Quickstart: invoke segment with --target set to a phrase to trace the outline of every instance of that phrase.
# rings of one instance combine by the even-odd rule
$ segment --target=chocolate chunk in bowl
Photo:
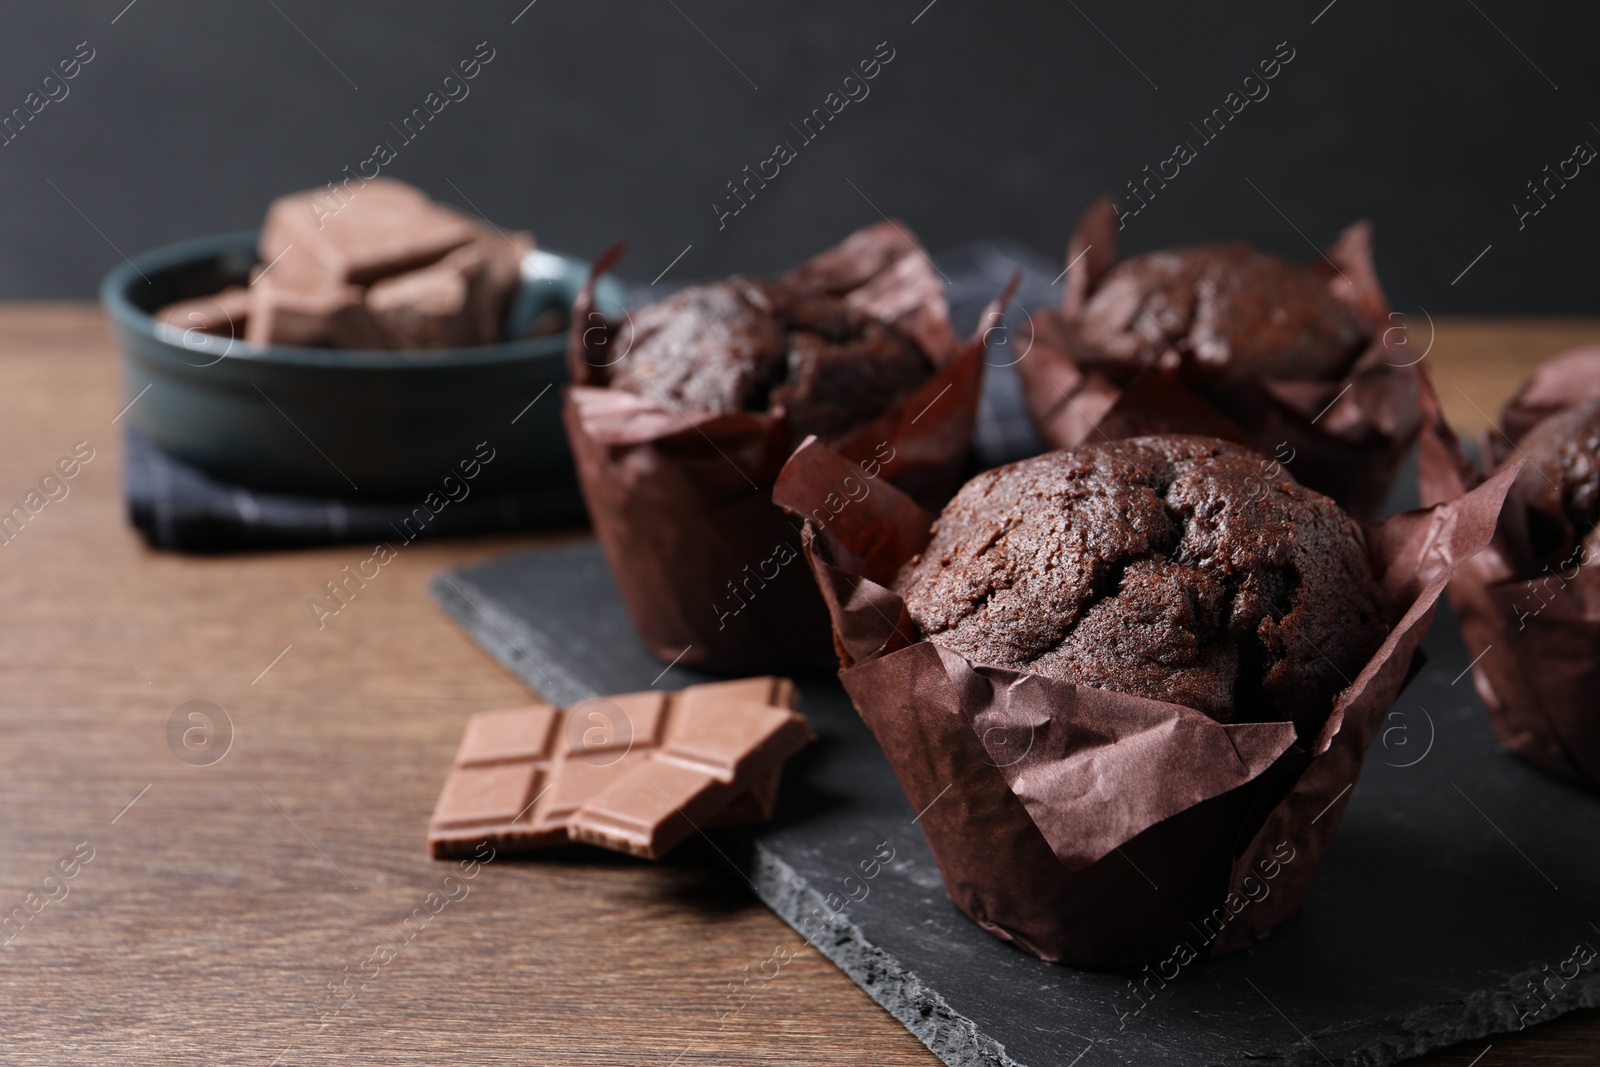
[[[534,248],[527,233],[507,234],[428,199],[421,191],[394,179],[376,178],[337,190],[314,189],[278,197],[269,207],[256,243],[260,264],[250,269],[249,286],[228,288],[207,300],[190,297],[162,309],[157,316],[167,324],[245,339],[258,348],[278,345],[356,350],[442,349],[486,345],[501,341],[507,312],[518,287],[522,258]]]
[[[328,268],[311,243],[266,244],[258,231],[203,238],[140,254],[108,275],[101,296],[125,358],[126,400],[141,396],[120,422],[185,466],[234,487],[388,505],[404,515],[439,488],[440,478],[466,470],[474,497],[551,494],[566,522],[577,490],[556,396],[565,375],[565,336],[573,301],[588,275],[588,264],[533,247],[530,235],[500,230],[430,202],[417,190],[398,196],[405,210],[384,208],[385,185],[353,183],[338,195],[325,188],[280,199],[274,208],[319,237],[345,233],[344,253],[364,267]],[[421,244],[408,222],[418,215],[453,221]],[[621,285],[605,278],[606,299],[621,303]],[[345,523],[333,520],[319,536],[345,537]],[[415,263],[464,235],[465,239],[422,266]],[[384,216],[384,226],[361,224],[364,214]],[[404,267],[377,279],[369,271]],[[363,282],[342,281],[353,269]],[[506,521],[524,521],[526,509]]]
[[[887,485],[831,520],[817,506],[854,473],[853,465],[814,440],[798,449],[777,482],[774,499],[806,522],[805,550],[830,611],[841,659],[840,679],[889,759],[935,855],[951,901],[987,931],[1045,959],[1094,968],[1136,964],[1202,934],[1200,951],[1218,954],[1246,946],[1293,913],[1303,900],[1356,780],[1365,750],[1415,665],[1416,653],[1450,573],[1488,541],[1513,472],[1498,475],[1471,494],[1344,535],[1362,546],[1387,633],[1355,635],[1380,641],[1363,660],[1340,668],[1350,677],[1314,715],[1280,707],[1297,721],[1222,721],[1199,708],[1117,690],[1106,677],[1058,676],[987,662],[924,635],[915,578],[899,580],[942,550],[933,517]],[[990,583],[986,604],[998,611],[995,630],[1022,637],[1031,609],[1000,603],[1001,583]],[[1249,505],[1237,499],[1211,501],[1213,527]],[[1225,441],[1203,443],[1217,458],[1238,455]],[[1180,559],[1190,550],[1168,542],[1170,550],[1149,555]],[[1280,622],[1269,597],[1253,611]],[[1109,600],[1112,584],[1090,582],[1095,597]],[[1103,533],[1087,520],[1077,534],[1092,541]],[[1163,888],[1154,901],[1141,891],[1148,878]],[[1008,532],[998,521],[985,536],[1001,540]]]

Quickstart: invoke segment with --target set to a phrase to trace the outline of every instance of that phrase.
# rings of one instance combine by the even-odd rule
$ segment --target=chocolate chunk
[[[234,286],[212,295],[180,301],[167,306],[155,314],[157,321],[183,331],[194,329],[224,337],[244,338],[250,303],[250,289]]]
[[[776,796],[783,769],[779,766],[773,768],[769,774],[745,791],[737,795],[727,806],[704,823],[703,827],[728,826],[770,821],[775,811]]]
[[[257,247],[262,263],[275,263],[285,278],[307,284],[339,282],[361,284],[426,265],[478,236],[475,224],[457,212],[431,202],[422,192],[401,182],[380,178],[338,189],[309,190],[279,198],[270,205]]]
[[[383,348],[383,339],[364,304],[362,288],[343,284],[305,283],[280,276],[275,269],[258,273],[250,289],[250,301],[245,336],[253,344],[280,344],[302,346],[332,346],[364,349]]]
[[[676,693],[650,691],[598,698],[563,709],[539,707],[482,713],[471,718],[429,826],[429,850],[435,858],[469,853],[482,841],[509,850],[538,849],[582,841],[657,859],[699,828],[771,818],[782,762],[812,738],[803,717],[793,711],[797,695],[789,679],[762,677],[690,687]]]
[[[465,768],[450,777],[440,798],[439,807],[442,814],[436,814],[435,825],[439,827],[513,822],[524,809],[541,775],[538,765],[533,763],[509,763],[495,766]]]
[[[519,279],[522,255],[533,247],[532,236],[523,232],[503,237],[488,227],[478,227],[478,236],[427,266],[376,280],[366,292],[365,304],[387,347],[396,350],[450,348],[498,342],[507,307]]]
[[[459,271],[466,284],[466,297],[455,344],[471,345],[496,343],[503,339],[503,326],[512,297],[520,281],[523,256],[534,248],[533,236],[525,232],[504,234],[488,226],[478,226],[479,237],[448,254],[435,266]],[[436,347],[432,345],[395,344],[392,347]],[[388,282],[381,282],[374,286],[374,290]]]
[[[480,343],[481,314],[473,305],[474,291],[482,288],[488,262],[480,249],[469,244],[452,252],[431,266],[385,278],[373,284],[366,292],[366,307],[389,349],[438,349]]]
[[[486,267],[469,301],[476,317],[475,335],[477,343],[490,344],[502,340],[504,323],[512,298],[520,283],[523,258],[535,248],[532,234],[520,231],[505,234],[490,227],[479,226],[480,235],[470,247],[476,248],[485,261]]]
[[[803,719],[791,711],[740,698],[738,692],[725,684],[690,688],[681,692],[667,742],[648,758],[641,761],[574,812],[567,826],[572,839],[657,859],[727,808],[757,777],[778,766],[811,738]]]
[[[505,233],[431,201],[417,189],[389,178],[279,197],[269,209],[257,246],[263,264],[253,271],[251,286],[174,304],[158,313],[158,320],[170,327],[243,337],[252,343],[367,349],[421,349],[479,345],[501,341],[507,309],[520,281],[523,256],[534,247],[531,234]]]
[[[558,717],[558,710],[549,706],[508,711],[480,713],[470,719],[456,757],[457,766],[468,767],[499,763],[538,760],[549,751],[552,732]]]

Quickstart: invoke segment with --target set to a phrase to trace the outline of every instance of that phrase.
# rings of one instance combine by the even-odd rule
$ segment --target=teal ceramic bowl
[[[477,487],[508,491],[572,481],[571,461],[561,423],[560,385],[565,381],[565,334],[467,348],[404,352],[260,346],[158,323],[151,314],[176,300],[209,295],[229,285],[243,285],[256,261],[256,233],[246,232],[184,242],[148,252],[110,272],[100,296],[124,355],[124,374],[130,406],[122,417],[165,451],[227,482],[290,493],[401,500],[437,489],[443,477],[492,448],[494,459],[482,467]],[[539,315],[553,308],[569,310],[588,273],[587,263],[538,250],[526,257],[504,335],[517,336]],[[622,307],[621,285],[606,277],[597,292],[597,303],[606,310]]]

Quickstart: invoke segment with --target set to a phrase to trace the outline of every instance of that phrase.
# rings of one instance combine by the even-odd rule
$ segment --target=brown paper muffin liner
[[[621,257],[620,246],[599,259],[575,306],[567,355],[573,385],[566,390],[563,417],[587,509],[630,616],[647,645],[660,660],[732,673],[778,672],[830,662],[827,612],[802,561],[799,528],[771,503],[771,484],[795,445],[784,413],[746,412],[722,415],[688,411],[606,385],[620,323],[595,308],[592,284]],[[891,482],[934,507],[958,488],[976,420],[986,323],[997,320],[999,304],[991,305],[973,338],[960,342],[950,328],[943,283],[901,225],[886,222],[863,230],[791,271],[778,282],[797,291],[846,291],[846,303],[896,326],[917,340],[934,365],[935,374],[904,401],[836,443],[838,450],[861,463],[865,478]]]
[[[1044,959],[1087,967],[1117,967],[1170,956],[1219,954],[1245,947],[1293,913],[1307,892],[1382,718],[1420,661],[1418,649],[1449,576],[1490,538],[1511,474],[1500,475],[1460,498],[1367,527],[1369,554],[1392,624],[1386,641],[1339,697],[1314,743],[1299,742],[1290,722],[1220,724],[1198,710],[978,663],[918,637],[902,601],[889,587],[901,564],[927,544],[932,517],[891,486],[879,484],[841,508],[831,507],[862,474],[857,464],[813,440],[801,445],[779,476],[773,499],[804,520],[806,553],[832,617],[842,682],[890,761],[933,851],[951,901],[986,930]]]
[[[1528,505],[1519,486],[1512,487],[1492,544],[1457,572],[1447,592],[1474,659],[1473,678],[1499,740],[1518,756],[1555,775],[1600,791],[1600,637],[1600,568],[1591,547],[1539,557],[1529,532]],[[1538,420],[1600,396],[1600,347],[1574,350],[1543,365],[1501,413],[1503,431],[1485,434],[1483,454],[1493,469]],[[1419,486],[1424,502],[1448,499],[1483,482],[1484,472],[1466,455],[1444,420],[1434,390],[1426,385],[1422,396],[1424,416],[1419,463]]]
[[[1366,222],[1353,224],[1312,268],[1348,277],[1355,291],[1352,299],[1372,322],[1373,340],[1339,380],[1234,377],[1209,381],[1187,371],[1147,371],[1138,376],[1180,374],[1181,388],[1194,396],[1180,413],[1197,421],[1180,422],[1178,408],[1145,409],[1138,396],[1128,397],[1127,370],[1098,360],[1081,338],[1080,319],[1089,296],[1116,260],[1116,219],[1111,199],[1103,198],[1084,213],[1069,243],[1067,276],[1062,310],[1040,309],[1032,312],[1032,346],[1017,364],[1030,416],[1042,438],[1054,448],[1152,432],[1190,432],[1230,438],[1281,460],[1297,481],[1330,496],[1359,519],[1377,516],[1420,427],[1418,357],[1411,353],[1403,328],[1395,324],[1372,262],[1370,228]],[[1216,418],[1237,428],[1234,433],[1216,433]]]

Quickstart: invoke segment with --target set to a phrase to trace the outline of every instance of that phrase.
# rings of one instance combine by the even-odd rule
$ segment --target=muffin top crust
[[[1192,707],[1222,721],[1294,721],[1303,737],[1319,729],[1337,694],[1353,680],[1386,636],[1380,591],[1370,568],[1362,529],[1330,500],[1283,477],[1263,481],[1258,454],[1213,438],[1165,434],[1052,452],[980,474],[966,484],[939,516],[926,549],[904,565],[893,584],[923,636],[972,660]]]
[[[1353,304],[1339,298],[1337,289],[1350,283],[1321,269],[1260,253],[1239,242],[1187,249],[1160,251],[1128,258],[1113,265],[1088,297],[1081,314],[1081,338],[1095,360],[1131,368],[1153,365],[1173,351],[1186,363],[1211,373],[1305,379],[1337,379],[1366,347],[1375,330]]]

